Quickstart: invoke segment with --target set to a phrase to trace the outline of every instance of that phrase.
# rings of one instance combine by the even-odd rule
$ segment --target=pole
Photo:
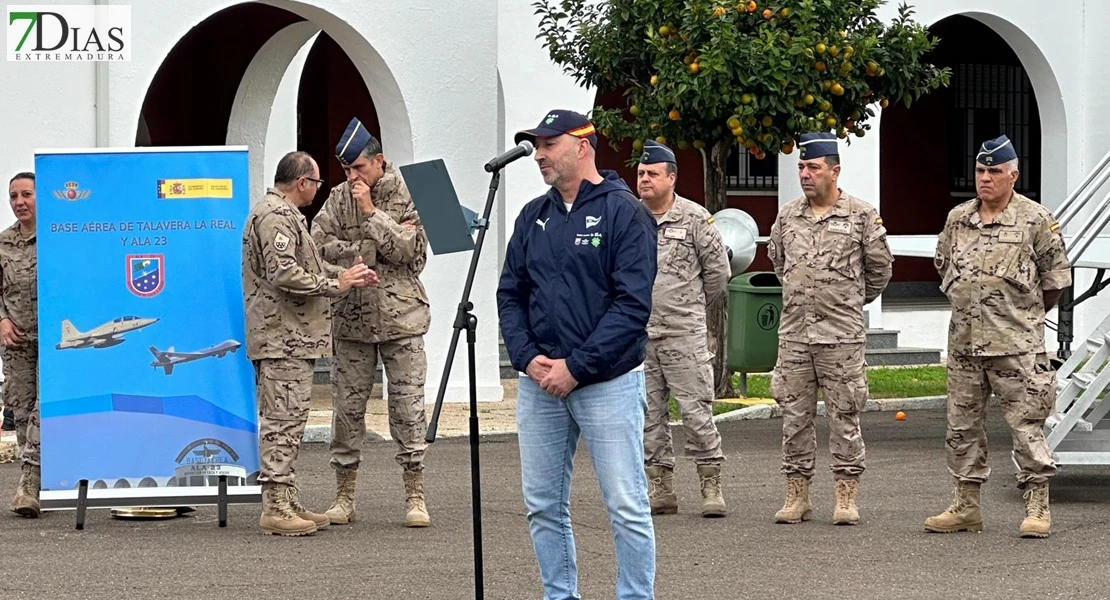
[[[492,173],[489,191],[482,216],[475,223],[478,230],[478,236],[461,299],[453,326],[453,332],[433,412],[425,439],[429,443],[434,443],[447,386],[460,334],[465,329],[467,333],[470,407],[469,430],[471,457],[472,508],[475,583],[475,599],[482,600],[484,596],[480,493],[479,431],[478,424],[475,345],[476,341],[477,318],[472,313],[473,307],[470,296],[500,178],[500,168]]]

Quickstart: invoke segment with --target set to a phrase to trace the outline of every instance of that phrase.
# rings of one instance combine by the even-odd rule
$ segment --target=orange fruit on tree
[[[815,46],[815,50],[817,54],[824,54],[828,49],[826,43],[820,42]]]
[[[771,9],[767,8],[766,10],[765,8],[762,14],[764,19],[769,20],[772,18],[774,13]]]
[[[667,140],[665,136],[659,136],[655,138],[655,142],[656,141],[661,144],[666,144]]]
[[[782,154],[790,154],[793,152],[794,146],[792,142],[787,142],[782,145],[781,150]]]
[[[829,90],[833,95],[840,96],[844,94],[845,90],[839,82],[837,82],[832,84]]]
[[[814,65],[815,69],[819,72],[823,72],[826,70],[827,66],[825,62],[823,61],[817,61]]]
[[[726,10],[723,6],[719,6],[714,9],[713,13],[714,17],[719,17],[717,18],[723,17],[727,12],[727,8]]]
[[[651,85],[656,86],[654,85],[658,85],[659,81],[659,76],[657,75],[653,75],[650,80]]]
[[[732,117],[727,121],[727,125],[728,125],[730,129],[735,129],[740,127],[741,123],[737,117]]]
[[[747,11],[750,13],[755,12],[757,9],[757,4],[754,0],[750,0],[747,4]]]
[[[803,101],[805,105],[812,105],[815,101],[815,97],[811,94],[807,93],[803,98]]]
[[[671,30],[669,26],[664,25],[659,28],[659,34],[662,36],[668,36],[671,32]]]
[[[699,139],[693,142],[693,146],[698,149],[702,149],[706,146],[704,141]]]
[[[631,114],[635,117],[635,116],[639,116],[641,114],[641,110],[639,106],[637,105],[632,105],[629,110]]]
[[[643,141],[638,139],[637,139],[632,142],[632,146],[634,150],[638,151],[642,149],[643,147]]]
[[[673,121],[676,121],[680,119],[680,113],[678,109],[672,109],[668,114],[668,118]]]
[[[696,74],[700,72],[700,64],[697,62],[693,62],[688,67],[691,73]]]
[[[889,106],[889,100],[885,98],[882,98],[879,103],[881,107],[885,109]]]
[[[825,125],[830,128],[836,126],[837,122],[836,118],[832,116],[828,116],[825,120]]]
[[[773,119],[769,116],[764,116],[761,121],[764,127],[769,127],[773,124]]]
[[[746,105],[751,104],[754,100],[754,96],[748,93],[742,94],[741,100],[742,104]]]
[[[783,7],[780,12],[780,16],[783,18],[788,18],[791,13],[791,9],[788,7]]]

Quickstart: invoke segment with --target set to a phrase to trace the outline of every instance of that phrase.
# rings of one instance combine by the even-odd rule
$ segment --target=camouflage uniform
[[[991,473],[987,463],[987,440],[984,428],[987,402],[992,391],[999,397],[1004,417],[1013,432],[1013,446],[1020,469],[1017,478],[1020,487],[1046,484],[1057,469],[1043,434],[1043,423],[1053,410],[1055,398],[1055,372],[1044,350],[1044,307],[1042,291],[1063,289],[1071,285],[1070,267],[1059,227],[1048,210],[1016,192],[1004,210],[990,224],[981,223],[978,198],[955,207],[949,214],[936,249],[935,266],[941,277],[941,289],[949,298],[952,308],[948,345],[947,463],[950,474],[960,483],[982,484]]]
[[[37,246],[35,233],[25,237],[20,233],[18,221],[0,233],[0,272],[2,276],[2,292],[0,296],[0,319],[9,318],[25,338],[23,345],[16,347],[0,346],[0,358],[3,362],[3,401],[12,409],[16,427],[17,444],[20,450],[24,467],[40,467],[40,426],[38,386]]]
[[[251,210],[244,228],[243,247],[243,273],[247,334],[247,355],[254,362],[259,406],[260,483],[277,483],[292,486],[295,482],[294,468],[309,413],[314,359],[331,355],[330,298],[340,296],[337,268],[323,261],[309,232],[305,218],[296,207],[272,188]]]
[[[645,466],[659,465],[673,470],[675,460],[669,425],[668,397],[673,392],[681,412],[685,437],[685,455],[699,465],[719,464],[724,460],[719,433],[712,418],[712,404],[714,397],[712,355],[707,346],[706,304],[725,292],[730,273],[728,258],[719,232],[706,208],[676,194],[673,207],[658,219],[658,271],[653,288],[652,309],[647,328],[649,337],[645,367],[646,394],[648,405],[645,423]]]
[[[422,471],[427,423],[424,404],[426,357],[423,338],[430,326],[430,302],[419,277],[427,261],[427,240],[405,182],[397,169],[387,161],[384,176],[370,190],[375,210],[369,218],[363,215],[346,182],[335,187],[312,224],[312,233],[325,259],[338,265],[349,265],[357,255],[380,276],[378,287],[356,289],[335,303],[333,326],[335,345],[331,463],[336,468],[357,469],[361,460],[361,449],[365,433],[365,409],[374,383],[377,357],[381,357],[388,386],[388,410],[391,435],[397,444],[396,460],[407,472]],[[409,220],[418,226],[414,231],[400,224]]]
[[[862,308],[880,295],[891,278],[893,258],[886,239],[886,231],[876,210],[865,202],[841,191],[838,202],[820,217],[815,217],[804,196],[783,206],[774,222],[768,244],[768,254],[783,285],[783,310],[779,327],[778,360],[771,377],[771,394],[783,409],[783,474],[813,478],[816,441],[814,422],[818,387],[822,388],[830,431],[831,469],[836,479],[857,479],[865,469],[865,447],[859,427],[859,416],[868,396],[864,357],[865,333]]]

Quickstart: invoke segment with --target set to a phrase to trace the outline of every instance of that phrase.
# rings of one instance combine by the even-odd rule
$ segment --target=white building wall
[[[386,153],[400,163],[444,158],[463,203],[480,212],[490,182],[481,165],[513,144],[513,132],[534,126],[552,107],[590,111],[596,92],[582,88],[553,63],[535,35],[538,19],[529,3],[516,0],[482,0],[470,2],[391,2],[384,0],[323,0],[312,4],[282,0],[266,0],[271,4],[298,12],[329,32],[354,58],[370,85],[382,124]],[[953,14],[967,14],[993,27],[1009,41],[1029,71],[1041,106],[1044,202],[1054,208],[1110,148],[1110,97],[1102,83],[1110,60],[1110,42],[1103,33],[1110,25],[1110,13],[1093,0],[1069,2],[1069,19],[1044,19],[1043,5],[1032,0],[935,0],[915,6],[917,20],[928,25]],[[5,176],[32,168],[35,147],[94,147],[97,137],[95,65],[87,63],[16,63],[0,61],[0,89],[6,90],[1,119],[6,142],[0,146],[0,165]],[[134,29],[132,62],[108,65],[108,138],[110,145],[132,146],[144,96],[162,60],[189,28],[232,2],[228,0],[193,0],[189,2],[130,0]],[[504,174],[472,298],[479,321],[478,367],[481,399],[499,399],[495,291],[500,256],[521,206],[547,189],[530,157],[508,166]],[[427,338],[430,400],[435,395],[470,255],[431,256],[423,278],[433,302],[432,330]],[[278,156],[295,142],[295,81],[303,64],[304,50],[298,45],[263,130],[244,133],[263,181],[270,179]],[[845,151],[843,185],[853,193],[879,205],[878,136],[875,130]],[[946,320],[934,313],[899,313],[895,319],[874,312],[871,323],[901,330],[904,345],[946,348]],[[1110,309],[1109,292],[1078,309],[1077,338],[1081,339]],[[780,203],[797,196],[796,154],[781,159]],[[465,400],[465,348],[459,345],[449,400]],[[890,1],[879,10],[884,22],[894,17],[898,4]],[[0,227],[14,222],[9,211],[0,209]],[[1081,269],[1076,280],[1084,284],[1093,274]],[[66,0],[65,4],[93,3],[89,0]]]

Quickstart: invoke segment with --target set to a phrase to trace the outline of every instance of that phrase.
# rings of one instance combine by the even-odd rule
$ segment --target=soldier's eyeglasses
[[[305,176],[304,175],[303,179],[316,183],[318,187],[324,184],[324,181],[320,179],[316,179]]]

